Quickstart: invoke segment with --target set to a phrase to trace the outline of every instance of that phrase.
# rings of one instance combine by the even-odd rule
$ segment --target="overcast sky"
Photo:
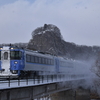
[[[65,41],[70,42],[81,45],[87,45],[91,46],[95,45],[100,46],[100,0],[0,0],[0,44],[3,43],[10,43],[29,42],[29,41],[31,38],[31,34],[33,30],[44,25],[45,23],[48,24],[52,24],[57,26],[61,31],[61,33]]]

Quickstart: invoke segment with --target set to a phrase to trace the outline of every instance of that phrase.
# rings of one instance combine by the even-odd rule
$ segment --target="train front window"
[[[8,60],[8,52],[4,52],[4,60]]]
[[[13,60],[20,60],[22,55],[22,52],[18,51],[10,51],[10,59]]]

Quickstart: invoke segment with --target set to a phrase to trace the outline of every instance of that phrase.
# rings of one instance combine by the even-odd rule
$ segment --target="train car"
[[[0,48],[0,72],[1,70],[1,46]]]
[[[51,54],[42,54],[35,51],[29,50],[20,49],[16,47],[8,46],[4,46],[0,48],[0,55],[1,53],[0,58],[1,58],[0,63],[1,67],[0,65],[0,76],[23,76],[28,75],[32,73],[33,74],[41,74],[39,73],[44,74],[51,74],[56,72],[55,63],[55,57],[50,55]]]
[[[7,77],[11,76],[13,77],[22,76],[20,77],[28,76],[33,77],[35,75],[55,75],[59,74],[77,76],[82,74],[83,76],[84,72],[84,71],[81,70],[82,67],[86,67],[85,66],[84,64],[77,61],[67,59],[67,60],[61,57],[54,56],[49,54],[43,54],[36,51],[21,49],[17,47],[9,46],[2,46],[0,49],[0,77]]]
[[[86,77],[87,74],[89,69],[88,68],[89,66],[85,63],[81,61],[70,59],[65,59],[61,57],[57,58],[59,59],[59,67],[58,65],[59,69],[59,74],[62,74],[73,78],[77,78]],[[87,70],[86,71],[86,69],[87,69]]]
[[[0,74],[0,76],[16,76],[20,74],[20,70],[23,70],[24,68],[24,50],[16,48],[17,47],[6,46],[4,46],[0,48],[1,52],[1,56],[0,54],[1,59]]]
[[[43,54],[36,52],[31,51],[29,50],[25,50],[25,56],[24,54],[25,58],[25,67],[23,71],[26,72],[30,72],[28,73],[34,72],[36,74],[41,74],[39,73],[43,74],[47,74],[54,73],[56,72],[55,65],[55,57],[48,54]]]

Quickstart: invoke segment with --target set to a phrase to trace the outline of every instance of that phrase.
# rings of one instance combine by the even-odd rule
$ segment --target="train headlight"
[[[19,62],[14,62],[16,64]]]
[[[17,74],[19,72],[16,70],[11,70],[12,74]]]
[[[15,48],[11,48],[9,49],[13,49]]]

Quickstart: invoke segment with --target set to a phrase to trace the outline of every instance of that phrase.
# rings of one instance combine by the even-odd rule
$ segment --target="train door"
[[[25,52],[24,51],[20,51],[21,55],[20,53],[21,59],[21,64],[20,67],[21,65],[21,70],[23,70],[25,66]]]
[[[59,70],[59,59],[56,58],[55,61],[56,71],[58,74]]]
[[[3,47],[1,53],[1,67],[3,71],[4,74],[5,72],[5,74],[10,72],[10,54],[9,47]]]

